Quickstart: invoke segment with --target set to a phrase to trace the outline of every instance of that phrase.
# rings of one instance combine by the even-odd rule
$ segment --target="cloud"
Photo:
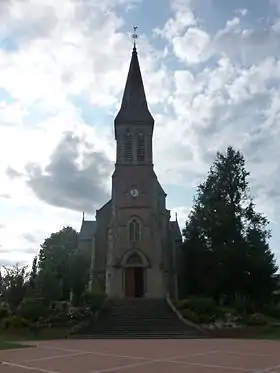
[[[1,102],[0,100],[0,126],[2,126],[19,125],[23,123],[23,119],[28,113],[27,109],[22,106],[23,105],[18,102],[6,103],[5,101]],[[0,50],[0,54],[1,56],[1,52]]]
[[[224,26],[212,34],[205,28],[206,20],[200,20],[195,11],[194,1],[184,5],[194,16],[194,23],[180,28],[181,23],[178,8],[173,8],[174,14],[157,34],[165,38],[172,47],[175,56],[185,63],[185,67],[174,69],[173,78],[173,88],[168,100],[171,109],[168,109],[169,117],[163,116],[160,120],[161,128],[156,130],[157,148],[156,158],[161,164],[156,166],[160,171],[161,180],[172,180],[171,183],[190,186],[200,182],[205,178],[210,165],[214,159],[218,150],[223,151],[229,144],[244,152],[248,168],[251,173],[252,192],[256,199],[258,209],[268,214],[269,218],[275,222],[279,215],[277,206],[280,201],[276,186],[280,183],[279,170],[280,149],[277,143],[280,130],[278,125],[280,113],[279,96],[280,74],[278,52],[279,35],[273,28],[268,26],[261,28],[249,26],[242,17],[229,17]],[[176,32],[168,34],[166,30],[170,22]],[[238,14],[243,17],[248,13],[242,10]],[[164,155],[164,147],[168,156]]]
[[[169,18],[162,29],[158,28],[154,28],[154,33],[163,37],[169,40],[181,34],[184,30],[190,26],[195,26],[197,23],[197,21],[194,14],[188,5],[188,1],[175,1],[171,3],[171,6],[174,11],[174,17]]]
[[[224,29],[219,30],[213,39],[213,48],[217,54],[227,54],[227,56],[244,65],[248,66],[261,61],[269,56],[279,57],[280,37],[280,31],[277,26],[278,22],[273,27],[264,25],[260,28],[254,28],[250,26],[242,25],[239,18],[235,18],[228,21]]]
[[[1,272],[1,267],[5,267],[10,268],[14,266],[16,264],[21,265],[19,266],[24,265],[27,264],[23,261],[19,261],[19,262],[15,261],[15,259],[10,257],[11,258],[2,258],[1,256],[0,261],[0,270]]]
[[[15,179],[22,176],[22,174],[11,167],[9,166],[6,171],[6,175],[11,179]]]
[[[9,194],[0,194],[0,199],[10,199],[11,198]]]
[[[23,233],[23,238],[27,241],[32,243],[36,243],[38,240],[36,235],[29,233],[25,233],[24,235]]]
[[[210,47],[210,38],[209,34],[202,30],[198,28],[189,28],[186,33],[182,36],[178,36],[174,37],[173,42],[172,40],[174,54],[181,60],[189,64],[196,64],[205,61],[211,57],[212,51]]]
[[[244,8],[241,8],[237,10],[236,13],[241,15],[242,16],[246,16],[248,13],[248,9]]]
[[[94,151],[86,141],[76,136],[72,133],[68,132],[63,137],[51,157],[50,163],[43,170],[38,164],[28,164],[26,168],[28,179],[28,184],[38,198],[54,206],[81,211],[92,212],[109,198],[109,192],[106,185],[112,168],[112,164],[103,152]]]

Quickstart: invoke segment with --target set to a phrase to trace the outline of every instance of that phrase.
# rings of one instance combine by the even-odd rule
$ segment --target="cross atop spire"
[[[115,119],[115,125],[132,125],[135,123],[141,123],[145,125],[154,126],[154,120],[148,108],[143,81],[136,48],[136,41],[138,38],[137,30],[138,26],[134,26],[134,32],[132,36],[131,36],[134,41],[134,45],[128,74],[124,92],[121,107]]]
[[[139,35],[137,33],[138,26],[133,26],[134,32],[131,36],[133,40],[134,46],[134,50],[136,47],[136,42],[139,37]]]

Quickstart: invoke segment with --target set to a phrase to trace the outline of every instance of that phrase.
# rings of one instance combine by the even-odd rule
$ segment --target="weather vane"
[[[134,32],[132,35],[132,38],[134,42],[134,47],[136,47],[136,42],[139,37],[139,35],[137,33],[138,26],[133,26]]]

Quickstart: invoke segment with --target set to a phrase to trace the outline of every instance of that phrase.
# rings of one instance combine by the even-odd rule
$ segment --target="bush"
[[[276,319],[279,319],[280,321],[280,304],[277,305],[273,307],[270,307],[265,310],[265,314],[267,314],[267,315]]]
[[[100,309],[104,302],[106,298],[106,294],[102,292],[86,292],[84,295],[83,299],[83,303],[87,306],[89,307],[91,312],[94,313]]]
[[[183,309],[181,312],[181,314],[185,319],[197,324],[200,323],[200,319],[199,315],[198,315],[193,311],[189,309]]]
[[[253,302],[249,299],[245,298],[247,297],[236,296],[231,305],[239,314],[255,313],[255,306]]]
[[[29,327],[29,321],[20,316],[11,316],[4,319],[3,318],[2,325],[2,330],[11,329],[17,329],[22,328]]]
[[[40,317],[42,317],[46,315],[47,311],[41,301],[36,299],[30,298],[24,298],[19,307],[18,312],[23,318],[33,321],[37,321]]]
[[[268,319],[262,314],[258,313],[254,313],[254,314],[249,315],[247,322],[248,325],[255,326],[264,326],[268,324]]]
[[[185,299],[181,300],[175,303],[175,305],[178,310],[182,310],[188,308],[189,304],[189,300],[188,299]]]
[[[202,324],[207,324],[212,323],[216,321],[216,315],[214,314],[200,314],[199,317],[199,322]]]
[[[71,307],[69,310],[68,315],[69,319],[73,320],[74,321],[81,321],[85,319],[88,319],[92,317],[92,313],[89,308],[83,307]]]
[[[193,297],[189,299],[188,304],[188,308],[193,311],[199,315],[215,315],[217,311],[217,307],[216,303],[212,298],[202,297]]]
[[[4,304],[0,304],[0,319],[6,318],[9,317],[10,313],[9,306],[7,304],[3,303]]]
[[[218,307],[216,311],[216,314],[218,318],[223,320],[226,321],[235,321],[239,320],[240,316],[239,318],[238,312],[235,309],[226,307]]]

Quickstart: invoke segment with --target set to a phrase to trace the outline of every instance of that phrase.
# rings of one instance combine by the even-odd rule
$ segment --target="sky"
[[[257,209],[270,219],[272,232],[271,247],[280,263],[280,145],[280,0],[101,0],[0,0],[0,265],[11,265],[15,263],[30,263],[45,238],[68,224],[79,231],[84,210],[88,219],[94,219],[96,210],[108,200],[115,155],[113,120],[119,108],[131,56],[133,24],[139,26],[138,54],[150,109],[155,119],[154,142],[154,160],[156,173],[167,194],[167,207],[171,209],[173,218],[177,211],[180,225],[184,226],[198,184],[204,180],[218,150],[222,152],[230,145],[244,153],[250,175],[251,192],[255,199]]]

